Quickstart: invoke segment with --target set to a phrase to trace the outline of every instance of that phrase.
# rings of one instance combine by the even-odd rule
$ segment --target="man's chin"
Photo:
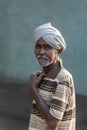
[[[45,67],[50,65],[51,64],[53,63],[51,62],[49,63],[38,63],[43,67]]]

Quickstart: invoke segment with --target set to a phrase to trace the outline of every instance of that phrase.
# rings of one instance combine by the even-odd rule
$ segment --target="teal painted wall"
[[[86,55],[87,49],[87,1],[85,0],[72,0],[74,1],[68,0],[49,0],[51,1],[45,0],[0,0],[0,82],[27,82],[30,74],[40,69],[37,62],[33,52],[33,48],[34,46],[32,37],[34,28],[39,25],[50,21],[51,23],[61,31],[66,41],[67,45],[67,50],[61,55],[63,59],[64,63],[64,64],[69,71],[73,74],[76,90],[77,93],[81,93],[82,94],[87,95],[87,86],[86,88],[87,80],[87,73],[86,71],[87,65]]]

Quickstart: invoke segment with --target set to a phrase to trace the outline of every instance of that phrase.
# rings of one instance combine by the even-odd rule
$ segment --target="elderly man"
[[[64,39],[60,32],[54,27],[50,24],[52,23],[47,23],[45,24],[40,26],[36,28],[34,32],[35,50],[35,54],[38,61],[41,66],[42,66],[42,70],[41,71],[34,74],[31,74],[29,81],[29,89],[31,94],[33,98],[32,110],[31,112],[29,126],[28,130],[75,130],[75,92],[73,80],[72,75],[65,69],[59,56],[65,49],[66,48],[66,44]]]

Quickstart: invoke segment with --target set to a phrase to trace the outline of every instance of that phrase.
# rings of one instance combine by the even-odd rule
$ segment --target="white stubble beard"
[[[41,66],[47,66],[51,64],[52,64],[52,62],[47,56],[43,55],[42,56],[38,55],[37,58],[38,61]]]

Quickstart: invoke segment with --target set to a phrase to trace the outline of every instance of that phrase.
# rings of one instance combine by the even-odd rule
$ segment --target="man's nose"
[[[43,48],[40,49],[40,54],[44,54],[45,53],[45,49]]]

